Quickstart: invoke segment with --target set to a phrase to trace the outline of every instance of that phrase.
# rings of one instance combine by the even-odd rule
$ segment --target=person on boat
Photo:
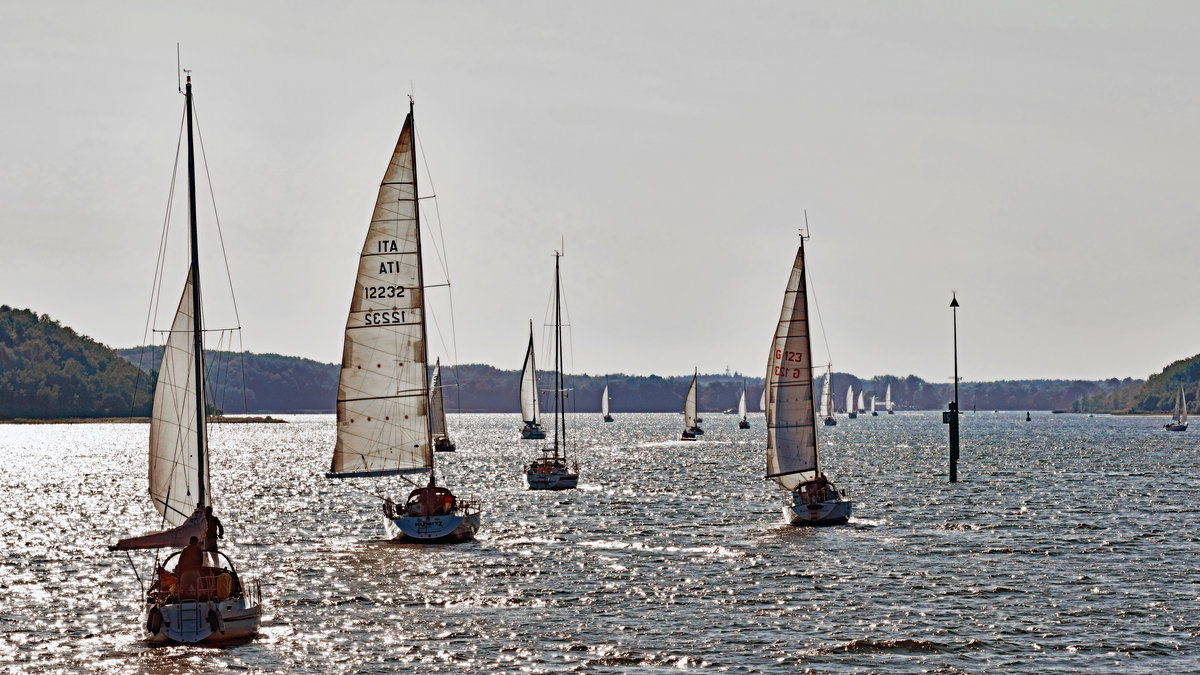
[[[217,540],[223,537],[224,532],[222,524],[213,512],[212,505],[205,507],[205,524],[206,526],[204,552],[217,552]]]
[[[173,574],[179,579],[178,587],[181,593],[195,590],[203,567],[203,553],[198,537],[192,536],[187,546],[181,551]]]

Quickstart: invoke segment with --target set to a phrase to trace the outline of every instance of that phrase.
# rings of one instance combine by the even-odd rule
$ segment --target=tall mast
[[[555,437],[554,446],[557,455],[559,447],[559,426],[561,420],[562,434],[562,457],[566,459],[566,451],[565,401],[562,400],[563,394],[562,355],[561,322],[560,273],[560,261],[561,253],[556,251],[555,256],[555,369],[556,376],[555,413]]]
[[[201,311],[200,277],[198,256],[196,190],[193,138],[193,111],[192,88],[189,74],[186,81],[185,100],[187,132],[187,153],[191,271],[193,328],[194,374],[196,384],[197,444],[197,468],[198,474],[197,505],[202,506],[205,501],[207,487],[204,483],[204,474],[206,446],[205,432],[206,416],[204,390],[203,347]]]
[[[808,318],[807,295],[806,289],[807,281],[807,267],[803,250],[804,236],[801,234],[799,250],[802,277],[800,281],[800,289],[805,291],[805,343],[804,348],[809,357],[809,384],[811,393],[813,384],[812,371],[813,364],[812,357],[810,322]],[[814,473],[820,476],[819,461],[819,452],[816,425],[815,419],[811,429],[813,436],[814,462]]]
[[[417,279],[421,302],[420,317],[422,351],[420,359],[422,366],[422,388],[427,406],[429,398],[427,352],[426,306],[423,277],[423,256],[421,252],[421,234],[419,212],[420,199],[418,190],[417,165],[415,153],[416,137],[415,127],[414,100],[410,94],[410,111],[409,116],[411,153],[413,166],[413,196],[415,239],[417,254]],[[425,427],[427,447],[432,448],[432,418],[427,414]],[[435,482],[433,453],[430,451],[430,486]]]

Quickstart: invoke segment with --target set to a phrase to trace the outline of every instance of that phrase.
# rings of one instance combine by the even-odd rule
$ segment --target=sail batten
[[[337,439],[329,474],[343,477],[427,471],[432,469],[426,346],[424,331],[424,306],[420,268],[420,244],[412,125],[414,120],[409,112],[382,181],[366,239],[361,252],[355,287],[347,319],[337,402]]]
[[[766,475],[774,479],[782,489],[793,490],[806,480],[815,476],[819,470],[813,398],[812,364],[807,309],[807,296],[803,244],[799,247],[784,297],[778,324],[771,347],[766,377],[767,465]]]

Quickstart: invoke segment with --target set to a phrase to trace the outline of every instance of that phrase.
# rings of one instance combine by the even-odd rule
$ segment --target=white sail
[[[1187,424],[1187,408],[1186,397],[1181,384],[1180,393],[1181,410],[1180,423],[1183,424]]]
[[[738,409],[738,416],[743,420],[745,420],[747,415],[747,408],[745,396],[745,388],[743,385],[743,389],[739,400]]]
[[[832,399],[831,388],[831,372],[827,368],[827,372],[823,380],[823,384],[820,402],[820,409],[819,416],[828,418],[831,414]]]
[[[198,485],[200,480],[209,486],[209,472],[207,456],[198,445],[200,435],[197,428],[197,390],[203,391],[203,383],[197,381],[194,349],[193,292],[192,275],[190,271],[165,345],[154,396],[150,429],[149,458],[149,490],[154,507],[172,527],[182,525],[201,506],[210,506],[209,492]]]
[[[845,411],[848,413],[854,412],[854,394],[852,384],[847,390]]]
[[[530,337],[520,385],[521,408],[522,418],[525,423],[538,424],[540,416],[538,380],[534,356],[533,332],[531,323],[530,332]]]
[[[866,409],[864,396],[864,392],[860,391],[857,398],[857,411],[862,413]]]
[[[760,397],[760,407],[759,405],[760,410],[765,412],[766,408],[766,389],[764,385],[764,389]]]
[[[414,171],[412,116],[410,111],[380,187],[374,212],[362,252],[346,328],[337,404],[337,439],[330,474],[344,476],[362,476],[429,471],[432,467],[422,289],[420,285],[421,252],[417,214],[416,177]]]
[[[886,388],[885,399],[885,406],[886,410],[890,412],[894,410],[894,403],[891,397],[891,388],[889,383]]]
[[[772,342],[766,381],[767,454],[767,477],[774,478],[781,488],[792,491],[803,482],[814,478],[818,471],[818,458],[813,396],[813,389],[803,245],[798,250],[784,297],[780,317]]]
[[[877,413],[876,412],[876,398],[874,395],[871,397],[870,408],[870,412],[873,414]]]
[[[431,436],[435,439],[447,437],[447,430],[440,370],[440,359],[438,359],[433,370],[430,382],[430,411],[429,415]]]
[[[603,391],[602,398],[602,415],[606,417],[609,415],[609,400],[608,385],[606,384]]]
[[[697,374],[695,373],[685,399],[684,413],[685,417],[684,423],[686,429],[690,429],[696,426],[697,422]]]

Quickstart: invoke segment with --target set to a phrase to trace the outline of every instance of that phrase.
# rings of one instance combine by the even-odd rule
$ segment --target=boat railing
[[[466,516],[474,513],[479,513],[481,509],[481,503],[479,499],[475,497],[457,497],[455,505],[456,509],[461,510]]]

